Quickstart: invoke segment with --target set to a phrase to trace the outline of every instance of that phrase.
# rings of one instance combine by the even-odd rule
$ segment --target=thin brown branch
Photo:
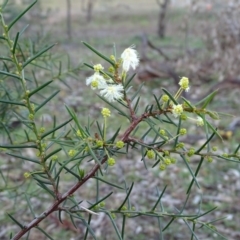
[[[78,182],[73,186],[65,193],[61,196],[59,193],[59,195],[55,202],[45,211],[38,217],[33,220],[13,237],[12,240],[17,240],[21,238],[25,234],[33,228],[35,227],[52,213],[59,210],[59,205],[64,202],[67,198],[73,194],[87,181],[93,177],[94,177],[98,170],[99,170],[101,165],[97,164],[96,164],[81,181]],[[122,141],[127,142],[128,142],[129,138],[129,136],[133,130],[137,127],[137,125],[141,122],[146,118],[162,114],[166,112],[170,112],[172,110],[164,110],[160,111],[157,111],[149,113],[144,113],[139,117],[137,118],[135,117],[130,125],[123,135],[122,140]],[[104,164],[107,160],[107,156],[105,156],[103,160],[102,158],[101,164]]]

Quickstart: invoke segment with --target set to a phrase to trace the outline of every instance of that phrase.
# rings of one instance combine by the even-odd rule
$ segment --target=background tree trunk
[[[67,34],[69,39],[72,39],[72,33],[71,18],[71,0],[67,0]]]
[[[171,0],[163,0],[163,4],[162,2],[161,4],[159,0],[157,0],[158,4],[160,7],[160,9],[158,21],[158,35],[160,38],[164,38],[165,37],[166,27],[166,15],[170,1]]]
[[[88,0],[87,7],[87,14],[86,18],[87,22],[91,22],[92,20],[93,5],[93,0]]]

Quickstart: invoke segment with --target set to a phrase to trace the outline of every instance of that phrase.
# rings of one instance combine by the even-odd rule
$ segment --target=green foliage
[[[141,98],[143,83],[132,94],[131,89],[135,75],[129,76],[128,71],[130,67],[134,69],[139,62],[136,52],[133,48],[126,49],[121,56],[106,56],[87,43],[82,42],[88,49],[96,54],[112,68],[110,73],[100,66],[84,64],[94,71],[94,75],[87,79],[87,84],[99,91],[99,97],[105,105],[109,105],[112,109],[102,108],[102,123],[93,120],[84,125],[80,122],[78,114],[67,105],[66,112],[70,117],[66,120],[53,118],[53,124],[45,126],[42,117],[51,102],[59,93],[56,82],[60,81],[67,76],[73,76],[81,67],[72,69],[68,63],[66,70],[62,70],[62,63],[59,57],[54,55],[54,44],[48,44],[40,47],[30,40],[30,45],[23,38],[22,31],[15,33],[13,27],[38,1],[33,2],[8,24],[5,23],[4,10],[7,5],[5,0],[0,13],[3,36],[0,40],[5,47],[1,59],[0,82],[0,104],[2,141],[0,149],[6,159],[10,155],[13,159],[12,165],[19,163],[30,170],[24,172],[20,167],[21,175],[27,180],[20,180],[24,188],[23,194],[17,191],[18,186],[12,185],[9,173],[1,170],[0,176],[2,180],[1,189],[8,192],[10,197],[16,193],[16,201],[24,200],[27,211],[30,216],[26,225],[24,218],[17,214],[19,210],[17,205],[6,213],[11,222],[21,228],[16,232],[9,235],[11,239],[19,239],[34,228],[48,238],[53,239],[39,223],[44,222],[54,212],[58,212],[58,220],[62,222],[62,211],[68,216],[73,226],[77,228],[80,221],[85,227],[85,233],[81,236],[86,240],[90,234],[96,240],[95,233],[91,225],[94,216],[103,213],[110,219],[116,239],[124,239],[127,232],[128,219],[143,216],[158,219],[159,238],[164,240],[164,234],[178,219],[182,219],[184,223],[190,232],[191,239],[198,239],[199,230],[213,233],[226,240],[212,224],[221,219],[215,219],[209,222],[202,217],[213,212],[216,207],[204,211],[200,204],[198,209],[190,214],[186,210],[193,186],[202,187],[197,178],[205,160],[209,164],[214,159],[220,159],[239,163],[239,145],[234,152],[224,156],[210,145],[215,135],[219,135],[217,129],[213,126],[212,119],[218,119],[218,113],[206,108],[216,95],[216,91],[195,104],[182,97],[182,92],[189,89],[188,82],[173,95],[170,90],[162,88],[162,95],[168,96],[163,98],[154,95],[147,105],[142,106]],[[150,165],[158,171],[171,171],[171,165],[176,163],[176,159],[181,161],[180,172],[183,168],[187,169],[189,180],[186,186],[186,199],[180,209],[165,210],[162,200],[167,190],[167,185],[160,192],[157,188],[157,199],[151,206],[136,209],[132,198],[134,190],[134,182],[121,184],[115,183],[108,179],[108,173],[112,174],[111,169],[118,168],[118,155],[125,155],[131,152],[136,152],[146,168]],[[206,139],[197,150],[181,141],[183,135],[188,136],[188,132],[183,123],[190,119],[196,123],[205,134]],[[76,191],[89,186],[84,183],[95,180],[95,200],[88,201],[88,207],[84,207],[75,195]],[[124,191],[124,197],[115,208],[108,208],[104,201],[116,198],[115,192]],[[31,201],[35,197],[40,198],[43,193],[49,197],[43,199],[45,209],[40,214]],[[111,126],[111,115],[118,116],[129,124],[125,129],[121,129],[121,120],[118,126]],[[101,198],[100,184],[105,184],[114,189]],[[191,158],[199,159],[196,170],[191,165]],[[65,178],[71,178],[71,187],[64,187]],[[36,74],[42,69],[48,78],[43,79]],[[20,125],[20,130],[11,126],[12,121],[17,121]],[[34,156],[29,157],[26,150],[32,149]],[[119,228],[118,219],[122,220]],[[9,172],[16,170],[13,166]],[[109,132],[109,127],[115,130]]]

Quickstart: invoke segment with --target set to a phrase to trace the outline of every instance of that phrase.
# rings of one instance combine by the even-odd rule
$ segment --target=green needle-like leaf
[[[199,239],[195,233],[192,229],[188,222],[183,218],[183,220],[192,234],[195,238],[196,240],[200,240]]]
[[[204,227],[208,228],[210,230],[215,233],[219,236],[226,240],[229,240],[229,238],[227,238],[211,227],[207,224],[205,224]]]
[[[53,191],[48,188],[42,183],[37,179],[34,179],[38,181],[37,185],[38,185],[51,195],[54,199],[55,197],[55,195]]]
[[[8,213],[7,214],[18,226],[22,229],[24,229],[24,226],[20,223],[12,216]]]
[[[197,106],[203,103],[204,104],[200,107],[203,109],[207,107],[207,106],[213,99],[217,93],[218,90],[215,90],[215,91],[211,93],[207,96],[195,104],[195,106]]]
[[[126,82],[124,86],[125,90],[134,78],[136,75],[136,73],[134,73]]]
[[[111,213],[107,212],[106,213],[111,221],[112,224],[114,228],[119,240],[123,240],[121,236],[121,233],[120,233],[118,228],[114,220],[111,215]]]
[[[54,44],[53,44],[49,46],[40,51],[35,55],[29,59],[25,62],[24,62],[22,67],[24,68],[29,64],[35,59],[37,58],[50,49],[54,46],[56,45]]]
[[[105,56],[99,52],[94,48],[90,45],[85,42],[82,42],[85,46],[95,53],[100,57],[107,61],[108,62],[113,66],[115,66],[115,63],[110,59]]]
[[[138,88],[134,95],[131,97],[131,101],[133,101],[137,95],[138,95],[145,83],[143,82]]]
[[[121,233],[122,239],[124,239],[125,227],[126,220],[126,216],[124,215],[121,217],[123,218],[122,225],[122,229]]]
[[[158,108],[158,110],[162,111],[162,109],[159,103],[159,99],[157,98],[155,94],[153,94],[155,100]]]
[[[190,101],[183,97],[181,97],[183,100],[185,104],[186,102],[186,106],[187,104],[191,110],[192,109],[193,111],[194,107],[190,102]]]
[[[112,79],[115,77],[113,75],[109,73],[104,71],[100,71],[100,72],[102,75],[106,75]],[[86,63],[83,64],[88,67],[93,70],[94,70],[94,67]]]
[[[6,6],[8,2],[8,0],[5,0],[3,4],[2,3],[1,8],[3,11]]]
[[[21,38],[21,36],[24,32],[29,26],[29,24],[28,24],[20,31],[19,35]]]
[[[15,149],[29,148],[37,148],[37,145],[33,144],[35,145],[0,145],[0,148],[12,149],[17,148]]]
[[[1,74],[11,77],[19,79],[21,79],[19,76],[5,71],[1,71],[0,69],[0,74]]]
[[[195,176],[192,171],[192,170],[187,161],[185,158],[186,157],[182,154],[180,154],[180,155],[184,161],[186,166],[187,166],[188,169],[196,184],[199,189],[200,189],[200,186]]]
[[[134,185],[134,182],[133,182],[130,187],[124,200],[120,206],[119,206],[118,210],[122,210],[121,209],[124,205],[128,199],[130,195]]]
[[[102,198],[98,201],[89,207],[89,209],[92,209],[100,203],[106,199],[111,195],[112,195],[113,192],[110,192],[110,193],[106,195],[106,196]]]
[[[201,152],[201,149],[202,151],[205,147],[211,140],[215,135],[216,133],[216,129],[215,132],[212,133],[212,134],[207,140],[195,153],[197,154]]]
[[[234,154],[238,154],[236,153],[238,152],[240,148],[240,143],[234,152]]]
[[[123,117],[124,116],[130,120],[130,117],[124,112],[115,105],[117,104],[113,104],[109,102],[103,97],[99,95],[97,96],[112,107],[114,108],[112,109],[115,109],[119,111],[119,115],[120,113]]]
[[[211,209],[210,210],[203,213],[204,214],[199,215],[194,218],[190,219],[193,220],[198,219],[199,218],[205,215],[206,215],[211,212],[215,210],[216,209],[218,208],[216,207],[215,207]]]
[[[28,7],[20,14],[8,25],[8,32],[12,27],[25,13],[36,4],[37,0],[36,0]]]
[[[163,190],[155,204],[151,210],[151,212],[154,212],[163,195],[167,187],[167,185],[166,185]]]
[[[169,93],[166,89],[162,88],[162,90],[167,96],[168,94],[168,96],[172,101],[175,105],[178,105],[178,103],[171,94],[172,93]]]
[[[19,36],[19,32],[18,32],[15,38],[14,44],[13,47],[12,53],[15,54],[15,52],[18,40]]]
[[[28,161],[33,162],[39,164],[41,163],[37,160],[35,159],[33,159],[19,155],[14,154],[10,153],[7,153],[7,155],[13,156],[13,157],[22,159]]]
[[[204,159],[204,157],[201,157],[201,159],[195,172],[195,176],[196,178],[198,174]],[[194,182],[194,180],[193,178],[187,190],[186,194],[189,194],[191,189]]]
[[[89,143],[87,143],[89,151],[90,154],[93,158],[98,164],[100,168],[99,169],[102,176],[103,176],[103,174],[101,168],[101,163],[95,154],[91,147]]]
[[[176,218],[174,216],[162,230],[164,232],[171,224]]]
[[[37,226],[34,227],[36,228],[40,231],[48,238],[52,240],[55,240],[41,228]]]
[[[59,90],[58,90],[55,92],[49,97],[41,104],[37,107],[36,106],[35,112],[37,112],[39,110],[45,105],[54,97],[61,91]]]
[[[29,96],[29,98],[34,94],[36,93],[47,86],[48,85],[54,81],[52,80],[49,81],[42,85],[38,87],[32,91],[30,92],[28,96]]]
[[[5,124],[1,122],[0,123],[5,131],[8,137],[11,144],[13,144],[13,140],[12,140],[10,132],[7,126],[5,126]]]
[[[117,185],[111,182],[109,182],[99,177],[94,176],[96,177],[93,178],[100,180],[98,181],[101,181],[109,185],[119,189],[124,189],[124,188]]]
[[[1,99],[0,98],[0,102],[8,104],[16,105],[25,106],[25,104],[19,101],[18,102],[16,101],[12,101]]]
[[[31,204],[28,196],[26,193],[24,193],[25,197],[26,200],[29,208],[32,214],[33,218],[35,218],[36,217]]]
[[[12,62],[12,59],[7,57],[2,57],[1,55],[0,60],[3,60]]]
[[[76,177],[78,180],[79,182],[81,179],[81,177],[69,169],[59,162],[59,165],[63,168],[69,173]]]
[[[55,154],[62,150],[62,148],[59,148],[55,150],[49,154],[44,158],[44,162],[45,161]]]

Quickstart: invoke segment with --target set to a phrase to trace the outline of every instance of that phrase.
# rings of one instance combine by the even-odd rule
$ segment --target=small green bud
[[[111,217],[114,219],[116,219],[116,215],[113,213],[111,213]]]
[[[79,167],[79,175],[82,179],[84,177],[85,173],[84,169],[80,169]]]
[[[186,135],[187,134],[187,130],[185,128],[181,128],[179,132],[180,135]]]
[[[112,66],[108,68],[108,70],[110,73],[114,73],[115,71],[114,66],[113,68]]]
[[[182,119],[180,120],[184,120],[183,121],[188,119],[188,116],[186,114],[182,113],[180,117]]]
[[[35,105],[33,103],[30,105],[33,112],[35,109]]]
[[[116,143],[116,147],[120,149],[124,147],[124,142],[122,141],[117,141]]]
[[[163,151],[165,157],[166,156],[170,156],[170,155],[169,151]]]
[[[213,150],[214,152],[218,150],[218,147],[217,146],[213,146],[212,148],[212,152]]]
[[[166,135],[166,131],[163,129],[162,128],[159,132],[159,134],[165,136]]]
[[[176,163],[176,159],[174,158],[170,158],[171,163],[174,164]]]
[[[40,128],[40,133],[44,133],[45,132],[45,128],[43,127]]]
[[[104,68],[101,64],[97,64],[93,66],[95,72],[98,72],[104,70]]]
[[[227,153],[223,153],[222,156],[223,157],[228,158],[228,154]]]
[[[181,87],[183,89],[187,91],[189,90],[189,79],[186,77],[182,77],[179,83],[179,84]]]
[[[45,149],[47,145],[46,143],[42,143],[41,146],[44,150]]]
[[[125,204],[121,209],[121,211],[126,211],[127,210],[127,206]]]
[[[218,113],[216,112],[208,111],[206,112],[212,119],[217,120],[219,120],[220,119]]]
[[[191,103],[190,101],[185,101],[184,100],[183,105],[184,108],[188,108],[190,106],[186,103],[192,104]]]
[[[165,158],[164,160],[164,164],[169,165],[171,164],[171,159],[169,158]]]
[[[27,97],[30,93],[30,91],[28,90],[26,90],[25,94]]]
[[[76,150],[72,149],[71,148],[68,152],[68,154],[70,157],[74,157],[76,153]]]
[[[164,171],[166,169],[166,165],[162,163],[159,165],[159,169],[162,171]]]
[[[26,172],[25,171],[24,176],[26,179],[30,177],[31,175],[31,173],[30,172]]]
[[[28,118],[32,121],[34,120],[34,115],[33,114],[29,114]]]
[[[104,202],[100,202],[99,205],[100,207],[104,207],[105,206],[105,202],[103,201]]]
[[[111,113],[111,111],[107,108],[103,108],[101,112],[104,118],[109,117],[110,117]]]
[[[210,164],[213,160],[213,158],[209,156],[208,155],[207,160]]]
[[[195,149],[194,148],[190,148],[187,154],[189,158],[190,157],[193,156],[195,152]]]
[[[148,155],[146,156],[150,159],[153,159],[155,156],[155,152],[152,150],[148,150],[146,155]]]
[[[89,147],[87,145],[84,149],[85,152],[89,152]]]
[[[100,207],[99,204],[95,206],[94,206],[93,210],[98,211]]]
[[[116,163],[114,158],[108,158],[107,162],[109,166],[114,166],[115,164]]]
[[[161,97],[161,100],[164,102],[168,102],[169,98],[169,96],[165,94]]]
[[[97,147],[102,147],[103,145],[103,141],[101,140],[96,140],[96,143]]]
[[[113,54],[112,56],[111,54],[110,59],[115,62],[116,60],[115,56]]]
[[[176,146],[177,149],[182,148],[186,145],[185,144],[181,142],[179,142]]]
[[[77,136],[82,138],[83,136],[80,130],[77,130],[76,134]]]
[[[57,161],[58,160],[58,156],[57,155],[53,155],[51,158],[52,161]]]

